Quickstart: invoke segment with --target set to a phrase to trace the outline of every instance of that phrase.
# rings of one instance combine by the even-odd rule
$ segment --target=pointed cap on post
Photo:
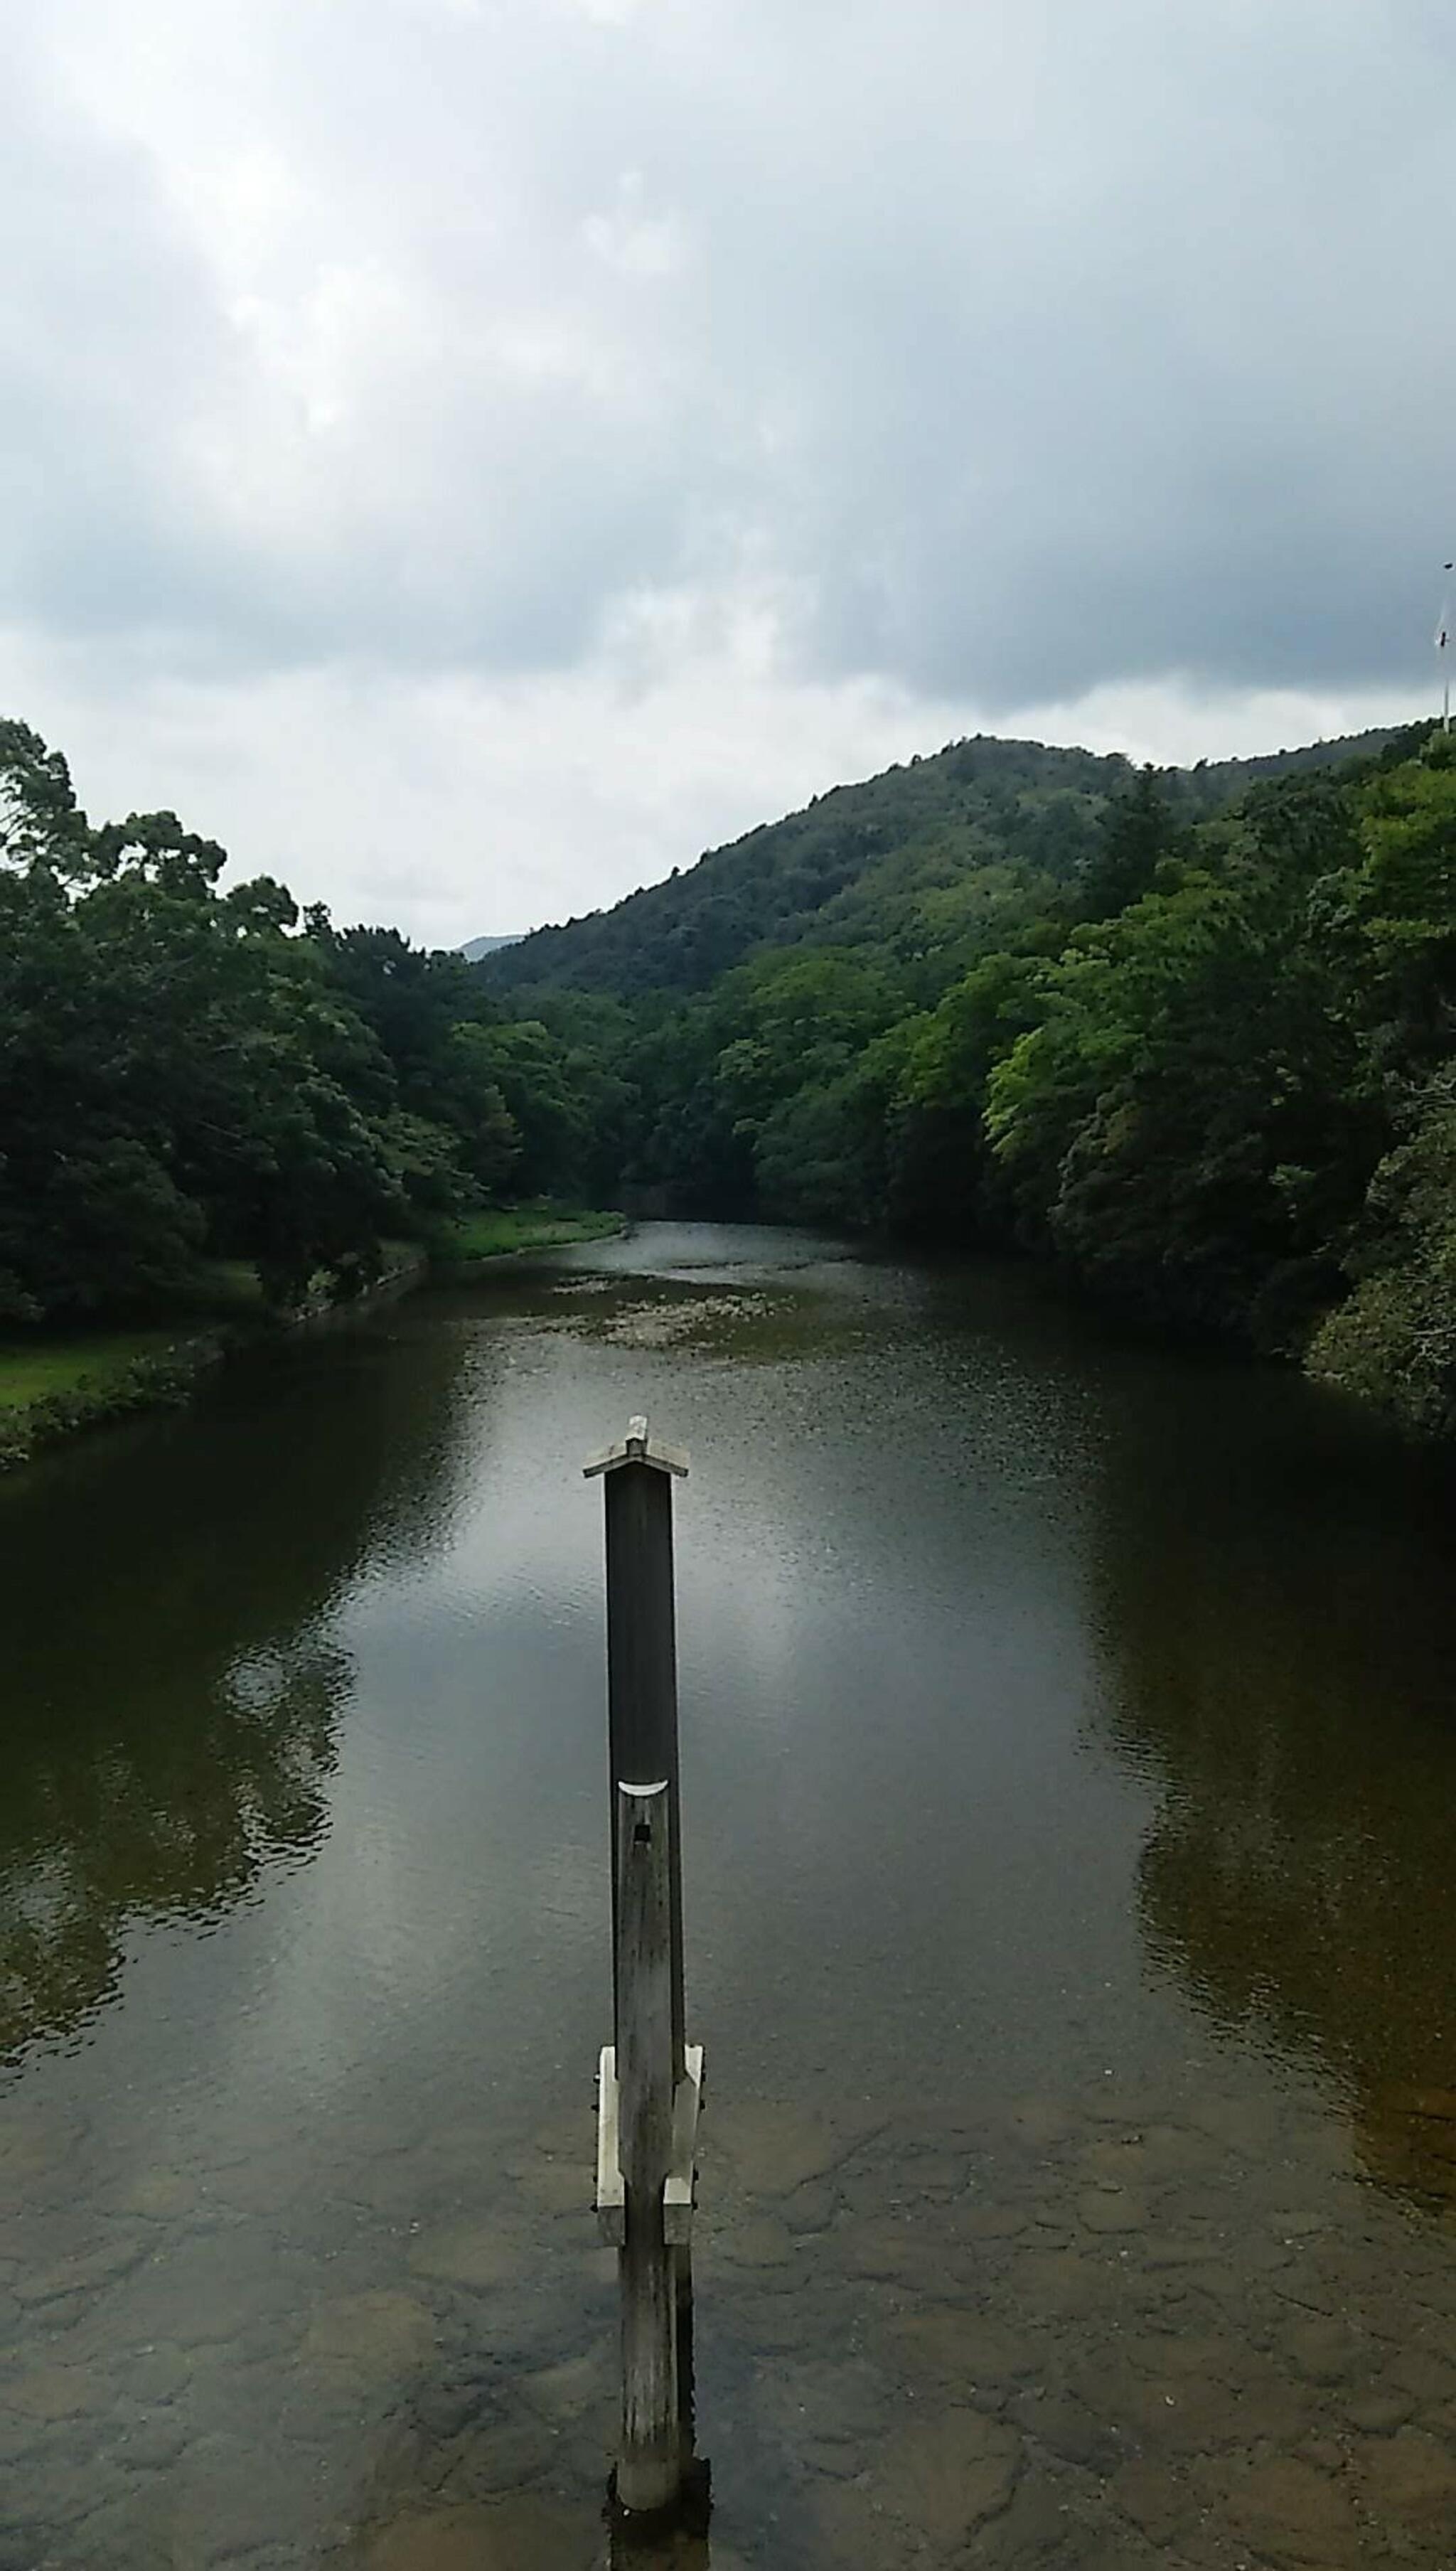
[[[646,1416],[630,1418],[626,1437],[590,1459],[583,1467],[584,1477],[588,1478],[609,1473],[628,1464],[645,1464],[672,1475],[687,1476],[690,1459],[685,1451],[650,1436]]]

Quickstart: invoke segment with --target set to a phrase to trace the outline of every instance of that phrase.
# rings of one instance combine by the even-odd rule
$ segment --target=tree
[[[1082,916],[1094,920],[1115,918],[1155,887],[1162,864],[1185,853],[1186,836],[1175,820],[1156,769],[1146,764],[1109,802],[1102,817],[1100,844],[1085,858],[1077,890]]]
[[[944,995],[935,1010],[907,1024],[905,1053],[887,1115],[888,1204],[893,1220],[906,1231],[934,1238],[967,1239],[1002,1227],[1004,1193],[984,1125],[987,1085],[994,1065],[1042,1016],[1043,961],[1032,953],[998,952],[986,956]]]
[[[273,1294],[290,1300],[319,1269],[354,1279],[371,1263],[377,1238],[452,1213],[502,1182],[518,1151],[517,1129],[480,1047],[499,1012],[460,958],[423,954],[390,930],[335,933],[317,910],[300,937],[292,895],[266,876],[220,891],[226,852],[164,810],[93,828],[77,806],[65,763],[23,725],[0,726],[0,1309],[18,1318],[149,1303],[190,1286],[205,1253],[253,1258]]]
[[[1046,1014],[990,1073],[988,1125],[1028,1221],[1090,1280],[1176,1316],[1281,1343],[1296,1339],[1337,1286],[1337,1240],[1358,1204],[1380,1146],[1352,1032],[1333,1006],[1329,961],[1308,931],[1308,883],[1258,864],[1251,846],[1242,864],[1214,874],[1188,869],[1175,889],[1148,895],[1114,920],[1080,930],[1046,981]]]
[[[1397,1143],[1372,1176],[1362,1223],[1348,1259],[1356,1283],[1351,1297],[1327,1317],[1311,1342],[1310,1367],[1315,1375],[1378,1402],[1419,1433],[1456,1436],[1456,1069],[1448,1063],[1401,1105]]]
[[[0,863],[20,867],[41,863],[63,876],[84,857],[88,836],[84,814],[79,810],[66,761],[25,724],[12,720],[0,720]]]

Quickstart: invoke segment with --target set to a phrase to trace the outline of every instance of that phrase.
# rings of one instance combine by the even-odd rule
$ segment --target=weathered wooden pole
[[[615,2489],[622,2509],[641,2516],[674,2510],[692,2463],[693,2428],[691,2232],[704,2053],[685,2041],[682,1890],[671,1479],[687,1472],[687,1458],[649,1436],[646,1419],[633,1418],[626,1440],[587,1464],[586,1473],[605,1477],[612,1837],[614,2045],[604,2048],[600,2062],[597,2203],[602,2235],[618,2247],[622,2300],[623,2434]]]
[[[676,2292],[663,2208],[672,2155],[674,2094],[672,2002],[670,1800],[666,1779],[648,1785],[620,1785],[617,1884],[619,2163],[625,2187],[625,2237],[621,2254],[623,2421],[617,2499],[629,2512],[658,2513],[675,2505],[681,2481]]]
[[[609,1733],[609,1781],[613,1797],[620,1780],[650,1778],[667,1780],[671,1809],[671,1964],[674,2079],[683,2077],[685,2036],[682,1875],[673,1531],[673,1477],[687,1474],[687,1457],[649,1437],[646,1418],[632,1419],[625,1444],[586,1468],[603,1474],[605,1485]],[[620,1992],[614,1990],[614,2012],[620,2011]]]

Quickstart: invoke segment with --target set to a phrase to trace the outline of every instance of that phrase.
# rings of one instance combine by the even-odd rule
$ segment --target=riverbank
[[[621,1213],[538,1204],[484,1211],[459,1221],[430,1244],[384,1244],[384,1265],[360,1291],[335,1300],[332,1281],[319,1277],[300,1306],[283,1314],[267,1308],[255,1271],[243,1262],[216,1263],[197,1301],[167,1317],[117,1329],[98,1328],[0,1342],[0,1471],[19,1465],[72,1436],[149,1409],[184,1404],[205,1374],[242,1346],[296,1331],[343,1326],[435,1276],[458,1283],[502,1260],[610,1237],[628,1229]]]
[[[186,1401],[202,1373],[222,1358],[229,1342],[226,1328],[181,1332],[152,1330],[106,1333],[49,1341],[39,1348],[0,1348],[0,1470],[15,1466],[66,1437],[141,1410]]]
[[[104,1321],[66,1331],[40,1330],[0,1341],[0,1469],[20,1463],[69,1436],[148,1408],[185,1402],[202,1374],[222,1359],[230,1347],[269,1326],[257,1272],[245,1261],[209,1262],[187,1299],[109,1327]]]
[[[519,1207],[492,1209],[461,1219],[431,1244],[430,1269],[456,1280],[501,1259],[538,1253],[620,1235],[628,1229],[628,1217],[617,1211],[564,1209],[545,1201]]]
[[[342,1323],[422,1282],[429,1260],[418,1244],[385,1244],[385,1265],[365,1288],[345,1301],[333,1301],[321,1278],[298,1308],[280,1313],[267,1307],[256,1273],[246,1262],[216,1263],[197,1299],[171,1316],[124,1329],[98,1328],[0,1343],[0,1471],[19,1465],[70,1437],[149,1409],[186,1404],[203,1376],[241,1347],[274,1336]]]

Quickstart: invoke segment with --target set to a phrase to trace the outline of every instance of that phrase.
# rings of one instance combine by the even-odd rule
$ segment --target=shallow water
[[[1456,1771],[1452,1473],[1292,1380],[1112,1335],[1015,1270],[863,1261],[802,1236],[656,1225],[230,1372],[194,1414],[145,1422],[50,1459],[0,1488],[7,1761],[0,1870],[0,2566],[341,2566],[343,2571],[585,2571],[607,2560],[600,2501],[613,2441],[614,2278],[590,2218],[593,2068],[608,2016],[600,1491],[579,1468],[638,1409],[695,1457],[678,1513],[690,2027],[710,2053],[697,2268],[700,2438],[715,2471],[711,2536],[677,2548],[682,2571],[926,2566],[1448,2565],[1456,2548],[1456,1942],[1449,1885]]]

